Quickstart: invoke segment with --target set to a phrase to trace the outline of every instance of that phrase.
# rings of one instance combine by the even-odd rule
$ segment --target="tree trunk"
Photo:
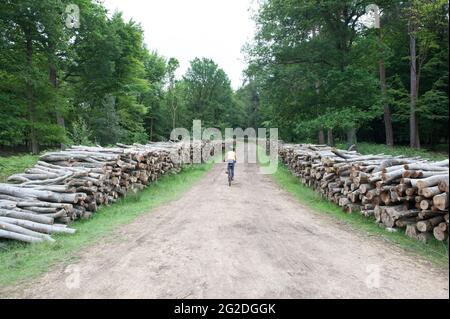
[[[417,226],[418,230],[422,232],[429,232],[431,231],[438,225],[445,220],[443,216],[438,216],[427,220],[421,221],[418,222],[416,226]]]
[[[153,141],[153,126],[154,122],[153,115],[150,120],[150,141]]]
[[[333,131],[332,129],[328,129],[327,132],[327,144],[330,146],[334,146],[334,140]]]
[[[46,216],[42,216],[42,215],[25,212],[10,210],[0,209],[0,217],[7,217],[26,220],[38,223],[47,224],[51,225],[54,222],[52,218]]]
[[[25,220],[15,219],[7,217],[0,217],[0,222],[3,222],[18,226],[37,232],[47,234],[73,234],[76,232],[75,229],[61,227],[53,225],[41,224]]]
[[[319,144],[324,145],[325,143],[325,137],[323,128],[322,126],[319,130],[318,134]]]
[[[175,130],[176,126],[176,115],[177,107],[177,102],[175,100],[174,91],[173,93],[174,88],[172,83],[171,94],[171,104],[172,116],[172,120],[173,130]]]
[[[29,138],[30,146],[30,151],[34,154],[39,153],[39,149],[36,130],[35,125],[36,120],[35,118],[36,112],[34,100],[33,87],[30,79],[26,84],[26,92],[28,109],[28,113],[30,128],[30,134]],[[26,35],[26,53],[28,68],[31,76],[33,65],[33,47],[31,35],[31,30],[28,29]]]
[[[416,186],[417,186],[419,190],[426,188],[433,187],[439,185],[439,183],[444,182],[444,183],[449,181],[449,175],[436,175],[424,179],[420,179],[416,180]]]
[[[416,119],[416,142],[417,148],[421,148],[421,144],[420,140],[419,129],[417,118]]]
[[[433,231],[434,237],[439,241],[444,241],[448,239],[448,231],[442,231],[439,227],[435,227]]]
[[[410,74],[410,123],[410,147],[415,148],[420,148],[419,136],[417,120],[416,112],[417,98],[417,63],[416,40],[416,27],[414,22],[410,21],[409,25],[410,39],[410,53],[411,57]]]
[[[351,146],[356,144],[356,129],[354,128],[352,128],[347,130],[347,148],[348,150]]]
[[[50,81],[54,89],[57,90],[58,86],[57,73],[55,65],[52,63],[50,63],[49,70],[49,75]],[[58,126],[60,126],[64,131],[65,129],[65,122],[64,118],[61,113],[57,110],[56,113],[56,119]],[[64,143],[60,143],[60,148],[64,151],[65,147]]]
[[[433,203],[435,207],[442,211],[448,210],[449,204],[449,197],[447,193],[443,193],[439,195],[436,195],[433,199]]]
[[[379,63],[380,73],[380,84],[384,107],[384,123],[385,127],[386,145],[391,147],[394,145],[393,136],[392,118],[391,113],[390,107],[387,100],[387,96],[386,73],[384,55],[384,50],[382,46],[383,38],[382,32],[380,28],[380,34],[381,54],[381,58]]]
[[[176,126],[176,110],[177,109],[173,108],[172,121],[173,119],[173,130],[175,130]]]
[[[316,88],[317,102],[317,107],[316,109],[318,117],[320,110],[321,99],[320,98],[320,81],[316,81],[315,88]],[[319,144],[324,145],[325,143],[325,139],[323,126],[320,126],[319,129],[318,136]],[[312,31],[315,32],[315,31],[316,30]],[[315,34],[314,35],[315,37]]]
[[[49,235],[36,232],[20,226],[3,222],[0,221],[0,229],[11,232],[28,236],[38,238],[40,238],[47,241],[53,242],[56,241],[49,236]]]
[[[44,239],[21,234],[13,232],[1,230],[0,228],[0,238],[5,238],[14,240],[21,241],[29,243],[39,243],[44,241]]]

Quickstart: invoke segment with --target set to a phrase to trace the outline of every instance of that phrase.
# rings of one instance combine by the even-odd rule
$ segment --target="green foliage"
[[[270,121],[271,125],[278,126],[283,139],[289,140],[310,137],[310,131],[316,131],[323,127],[344,130],[357,128],[369,120],[381,114],[378,106],[379,94],[375,69],[370,64],[376,65],[376,57],[368,55],[361,55],[362,47],[367,47],[367,43],[363,44],[358,31],[361,26],[357,19],[364,13],[366,3],[362,1],[356,5],[349,1],[335,1],[323,2],[319,7],[315,1],[305,1],[301,2],[272,0],[263,4],[256,19],[258,29],[254,44],[247,50],[252,63],[247,73],[254,77],[261,94],[261,122]],[[337,114],[346,118],[338,119]]]
[[[77,145],[91,145],[92,143],[90,139],[92,135],[92,131],[89,129],[87,124],[85,120],[81,117],[79,117],[79,118],[73,121],[72,124],[72,128],[70,132],[68,132],[70,139],[71,143]]]
[[[388,92],[387,101],[391,107],[396,143],[407,144],[409,140],[410,70],[408,25],[412,18],[417,25],[418,71],[420,79],[417,115],[419,122],[419,130],[423,144],[434,145],[448,142],[448,30],[448,3],[442,0],[436,1],[414,0],[412,6],[407,2],[377,1],[382,10],[381,24],[382,30],[368,29],[361,23],[366,7],[372,1],[301,1],[270,0],[263,2],[255,18],[258,29],[253,42],[247,46],[246,51],[250,63],[246,73],[256,86],[260,100],[258,111],[258,124],[278,127],[282,138],[287,141],[308,140],[316,142],[319,130],[333,129],[335,136],[342,136],[346,132],[354,129],[359,130],[361,137],[371,141],[384,142],[383,103],[379,81],[379,58],[384,57],[386,67]]]
[[[64,139],[64,129],[56,125],[56,113],[68,105],[59,98],[57,93],[49,78],[50,67],[55,67],[59,64],[55,60],[56,52],[64,49],[67,39],[67,35],[62,28],[63,20],[59,12],[63,12],[66,2],[57,0],[37,1],[22,0],[24,1],[3,1],[0,5],[0,48],[2,53],[0,57],[0,76],[1,80],[0,91],[0,128],[0,144],[9,145],[24,144],[34,134],[42,145],[51,145]],[[60,60],[65,56],[61,53]]]
[[[144,35],[141,26],[133,21],[125,21],[121,13],[117,12],[109,16],[107,11],[100,2],[91,0],[54,0],[36,1],[26,0],[14,1],[8,0],[0,3],[0,125],[0,145],[13,146],[28,145],[33,152],[37,152],[39,147],[53,147],[63,143],[90,143],[109,145],[119,142],[128,143],[167,139],[172,128],[176,126],[191,127],[193,119],[201,119],[208,125],[221,127],[242,125],[248,102],[235,98],[226,73],[211,60],[195,59],[183,80],[179,81],[174,75],[180,64],[176,58],[165,59],[156,52],[149,52],[144,43]],[[65,9],[68,4],[78,5],[80,12],[79,28],[67,27]]]
[[[196,57],[182,79],[177,81],[175,74],[180,64],[176,58],[167,59],[146,49],[142,27],[134,21],[125,21],[120,11],[110,15],[100,1],[91,0],[5,0],[0,3],[0,144],[10,147],[27,145],[35,153],[39,147],[54,147],[72,138],[74,123],[81,118],[91,130],[89,140],[97,144],[109,145],[118,142],[128,143],[167,139],[173,126],[190,127],[193,119],[201,119],[207,127],[278,127],[281,138],[287,141],[306,140],[317,141],[318,131],[333,129],[334,136],[341,137],[356,130],[361,140],[384,143],[383,101],[391,107],[395,144],[407,144],[409,139],[410,99],[410,54],[408,26],[414,26],[418,55],[417,65],[419,78],[417,112],[421,143],[432,146],[448,143],[448,2],[443,0],[377,1],[382,10],[381,30],[367,29],[361,19],[370,0],[357,1],[345,0],[315,1],[273,0],[263,1],[255,17],[257,28],[254,41],[245,48],[249,64],[246,71],[247,82],[234,93],[227,75],[213,60]],[[67,28],[65,8],[69,4],[77,5],[81,12],[79,28]],[[387,77],[387,96],[382,97],[379,81],[379,63],[382,56],[385,62]]]
[[[235,127],[240,125],[240,117],[236,112],[236,106],[233,99],[233,92],[230,81],[224,71],[218,67],[216,63],[210,59],[202,58],[195,58],[191,63],[190,67],[183,78],[183,82],[179,89],[182,90],[185,115],[184,113],[185,124],[188,125],[195,119],[202,119],[204,127],[215,127],[222,129],[229,127]]]
[[[251,79],[250,81],[237,90],[234,96],[235,102],[238,106],[237,108],[241,113],[243,115],[240,115],[241,119],[245,124],[243,126],[256,129],[260,127],[260,98],[255,81]]]
[[[148,107],[148,111],[144,118],[144,126],[150,140],[159,140],[162,136],[166,135],[167,128],[166,121],[167,117],[164,113],[163,105],[164,101],[164,82],[167,72],[166,60],[155,52],[148,53],[144,63],[146,74],[145,79],[146,77],[151,89],[142,95],[142,103]]]
[[[386,45],[390,47],[390,53],[387,60],[388,81],[390,102],[392,106],[397,138],[400,143],[407,144],[409,131],[407,126],[409,118],[410,90],[409,41],[408,26],[414,25],[416,30],[414,34],[417,42],[417,70],[419,77],[417,114],[421,143],[433,147],[441,143],[448,143],[448,95],[448,1],[419,1],[392,3],[388,6],[382,22]]]
[[[89,140],[106,145],[121,141],[126,143],[147,142],[152,129],[146,126],[151,109],[157,111],[162,103],[162,93],[166,69],[166,61],[156,53],[150,53],[145,47],[142,27],[132,21],[125,22],[119,11],[109,17],[103,5],[96,1],[86,0],[52,0],[38,1],[22,0],[18,2],[7,0],[0,4],[0,99],[0,145],[27,145],[55,146],[71,138],[83,142],[87,142],[87,132],[82,133],[83,127],[78,124],[83,120],[89,128]],[[68,4],[78,5],[81,13],[79,29],[67,28],[65,9]],[[58,117],[64,118],[67,131],[58,121]]]
[[[127,143],[148,141],[148,137],[144,125],[144,119],[149,110],[147,95],[157,88],[151,86],[149,80],[159,80],[157,74],[161,70],[152,70],[154,57],[145,49],[143,41],[143,32],[140,26],[132,21],[125,22],[120,13],[115,13],[110,20],[103,15],[97,16],[98,12],[94,11],[92,15],[92,25],[80,30],[80,43],[73,47],[76,56],[74,64],[70,66],[70,79],[74,78],[81,85],[76,85],[74,91],[75,106],[72,113],[77,116],[82,115],[92,129],[94,139],[101,144],[112,144],[119,141]]]

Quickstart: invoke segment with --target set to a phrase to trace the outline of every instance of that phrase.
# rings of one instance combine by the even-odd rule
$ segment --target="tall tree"
[[[418,25],[417,7],[416,9],[414,1],[412,1],[410,9],[410,15],[408,25],[408,29],[410,40],[410,106],[410,146],[413,148],[420,148],[420,144],[416,110],[417,105],[418,85],[417,60],[417,55],[416,40],[418,28],[417,23]]]
[[[356,2],[352,1],[291,1],[271,0],[263,4],[256,20],[258,29],[253,46],[248,50],[253,67],[249,68],[261,79],[260,83],[266,87],[263,99],[272,101],[276,115],[269,120],[274,124],[296,132],[300,135],[305,135],[309,131],[321,132],[324,128],[346,130],[349,144],[354,143],[356,130],[368,113],[373,114],[369,109],[374,105],[375,101],[373,70],[362,64],[369,62],[358,45],[362,25],[359,20],[365,13],[365,8],[369,1]],[[344,112],[351,111],[356,113],[355,120],[345,123],[339,122],[328,116],[338,110]],[[368,84],[364,93],[357,91],[360,83]],[[324,122],[315,121],[317,118],[326,116],[328,120]],[[359,106],[356,101],[362,101]]]
[[[411,0],[407,8],[408,24],[408,28],[410,40],[410,140],[410,146],[416,148],[421,147],[417,114],[417,108],[420,91],[420,83],[424,66],[430,60],[429,56],[432,51],[439,48],[438,40],[444,27],[448,36],[448,2],[441,0],[426,1],[424,0]]]
[[[167,69],[168,85],[169,85],[168,90],[169,98],[170,102],[169,103],[171,112],[172,120],[172,129],[176,128],[176,115],[178,104],[176,100],[175,102],[176,97],[175,92],[175,73],[178,68],[179,68],[179,63],[177,59],[175,58],[170,58],[167,65]]]
[[[145,118],[145,122],[144,124],[150,140],[159,139],[161,135],[167,134],[165,117],[167,117],[163,109],[164,97],[164,87],[167,70],[167,66],[165,58],[160,55],[157,52],[147,53],[144,63],[146,74],[145,78],[146,78],[150,85],[150,90],[142,95],[142,103],[147,106],[149,110]]]
[[[64,1],[55,0],[41,1],[32,1],[24,0],[19,2],[11,1],[3,1],[1,5],[1,19],[4,27],[2,41],[5,45],[7,62],[13,64],[1,66],[11,75],[15,75],[24,82],[23,88],[17,88],[25,98],[24,102],[27,115],[26,119],[28,142],[31,152],[38,153],[40,144],[46,144],[56,140],[62,140],[64,132],[57,128],[54,118],[49,117],[52,113],[54,117],[57,110],[57,94],[52,88],[49,78],[49,66],[57,50],[55,43],[64,41],[59,35],[64,32],[62,8],[64,8]]]
[[[378,34],[380,51],[379,66],[381,97],[382,97],[384,114],[383,114],[385,133],[385,141],[387,146],[394,147],[394,135],[393,130],[391,108],[389,104],[388,98],[387,85],[386,73],[385,52],[385,48],[383,36],[383,29],[381,23],[381,11],[377,5],[371,7],[373,11],[374,19],[374,24],[375,28],[379,30],[379,36]]]
[[[213,60],[204,58],[195,58],[191,63],[190,67],[183,78],[185,85],[185,101],[187,110],[191,115],[189,120],[198,119],[203,121],[205,126],[224,128],[235,124],[233,119],[235,111],[232,98],[233,94],[230,81],[225,73]]]

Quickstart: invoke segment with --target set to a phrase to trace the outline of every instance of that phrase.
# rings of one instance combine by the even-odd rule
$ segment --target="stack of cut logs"
[[[449,223],[449,215],[448,211],[449,203],[449,160],[432,162],[417,158],[396,157],[383,155],[362,155],[354,151],[344,151],[321,145],[301,145],[285,144],[280,147],[280,158],[299,179],[304,184],[318,191],[324,197],[340,206],[349,213],[357,212],[365,216],[373,218],[380,224],[389,229],[400,228],[406,229],[406,234],[410,237],[425,242],[434,236],[439,241],[448,241]]]
[[[76,230],[66,227],[69,222],[78,219],[87,219],[102,205],[113,203],[120,197],[130,192],[136,192],[143,189],[149,184],[168,172],[177,173],[181,168],[180,158],[190,161],[193,152],[189,144],[168,142],[143,145],[135,144],[131,146],[119,144],[114,148],[75,146],[63,151],[44,154],[33,168],[27,169],[24,173],[10,176],[8,180],[9,184],[0,184],[0,238],[4,238],[33,243],[54,240],[49,236],[54,233],[74,233]],[[202,142],[201,147],[208,143]]]

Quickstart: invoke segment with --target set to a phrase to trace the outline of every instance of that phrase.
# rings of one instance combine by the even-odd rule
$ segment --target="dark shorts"
[[[229,161],[228,164],[228,169],[231,170],[231,176],[234,177],[234,171],[235,165],[235,161]]]

